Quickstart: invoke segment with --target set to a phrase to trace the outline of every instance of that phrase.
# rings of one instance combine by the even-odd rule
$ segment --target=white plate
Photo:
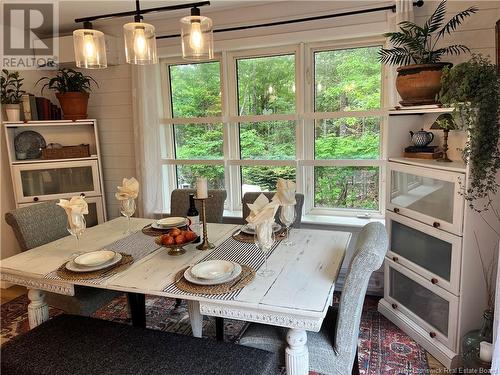
[[[115,257],[108,262],[105,263],[97,266],[91,267],[89,267],[81,266],[77,264],[72,260],[66,263],[66,269],[73,272],[88,272],[95,271],[107,268],[112,266],[116,264],[121,261],[122,257],[121,253],[116,253]]]
[[[234,270],[230,275],[214,280],[206,280],[197,278],[191,274],[191,268],[189,268],[184,272],[184,276],[186,280],[195,284],[202,285],[216,285],[224,283],[229,282],[235,279],[241,274],[242,270],[241,265],[235,262],[231,262],[234,266]]]
[[[116,254],[116,252],[104,249],[100,250],[94,251],[82,254],[77,257],[73,260],[76,264],[80,266],[89,267],[98,266],[108,262],[114,258]]]
[[[241,227],[241,232],[251,235],[254,235],[255,233],[255,229],[251,226],[247,224]],[[281,230],[282,228],[278,223],[274,223],[272,227],[274,232],[275,233]]]
[[[165,218],[154,222],[150,225],[154,228],[157,229],[169,229],[177,226],[184,226],[188,224],[188,220],[187,218],[177,217],[168,217],[170,218]]]
[[[230,275],[234,270],[234,264],[231,262],[223,260],[211,260],[203,262],[194,265],[191,269],[191,274],[198,279],[213,280],[219,279],[226,276]]]

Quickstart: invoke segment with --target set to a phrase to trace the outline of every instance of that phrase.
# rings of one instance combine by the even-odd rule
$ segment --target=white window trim
[[[296,172],[297,191],[305,194],[304,211],[305,215],[317,215],[382,218],[385,208],[385,188],[386,172],[385,168],[386,152],[387,111],[384,106],[387,102],[386,93],[387,69],[382,67],[381,94],[381,108],[375,110],[335,112],[314,112],[313,61],[315,52],[384,45],[384,39],[379,37],[371,37],[358,40],[350,40],[313,43],[222,52],[213,61],[219,61],[221,78],[222,116],[193,118],[172,118],[170,98],[171,97],[168,70],[169,65],[186,64],[190,63],[180,58],[161,59],[161,69],[164,106],[164,112],[161,120],[163,137],[161,161],[167,172],[164,176],[164,188],[169,193],[164,195],[164,207],[170,207],[170,194],[177,186],[176,165],[224,165],[225,184],[228,195],[225,209],[231,211],[241,211],[241,166],[295,166]],[[238,104],[236,59],[283,55],[295,53],[296,112],[288,114],[254,115],[238,116]],[[370,166],[379,167],[379,210],[357,210],[337,208],[333,209],[314,207],[314,166]],[[314,145],[314,121],[320,119],[331,119],[345,117],[380,117],[380,159],[322,160],[314,160],[314,147],[305,147],[305,145]],[[264,121],[296,121],[296,160],[278,160],[240,159],[239,138],[239,122],[261,122]],[[175,159],[174,125],[195,124],[212,124],[223,123],[223,159]]]

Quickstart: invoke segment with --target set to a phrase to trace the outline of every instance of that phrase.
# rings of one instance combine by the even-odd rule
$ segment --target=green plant
[[[471,208],[479,212],[492,207],[493,197],[497,192],[500,186],[496,181],[496,174],[500,167],[500,124],[499,120],[500,110],[500,77],[497,73],[496,66],[480,55],[474,55],[469,61],[462,63],[451,69],[445,69],[442,78],[442,89],[440,95],[440,101],[444,104],[454,108],[453,117],[470,133],[463,151],[464,161],[471,164],[471,175],[470,184],[465,191],[465,197],[468,201]]]
[[[19,78],[19,72],[15,72],[11,73],[7,69],[2,69],[2,74],[0,80],[1,104],[19,104],[22,100],[22,96],[25,92],[24,90],[20,90],[23,84],[23,78]]]
[[[446,35],[451,33],[457,29],[465,18],[470,16],[478,11],[477,7],[470,7],[453,16],[445,25],[444,20],[446,12],[446,0],[443,0],[422,27],[419,26],[412,22],[404,21],[398,24],[400,31],[385,33],[384,36],[389,38],[394,47],[387,49],[380,49],[379,58],[382,63],[392,65],[431,64],[439,62],[443,55],[458,55],[463,52],[469,52],[469,48],[460,44],[456,44],[436,49],[438,41]]]
[[[39,79],[36,84],[43,81],[47,81],[42,87],[42,93],[45,88],[48,88],[58,93],[75,92],[85,92],[91,91],[91,82],[95,83],[97,87],[99,87],[97,82],[90,76],[86,76],[80,72],[70,69],[62,68],[64,69],[60,69],[55,77],[43,77]]]

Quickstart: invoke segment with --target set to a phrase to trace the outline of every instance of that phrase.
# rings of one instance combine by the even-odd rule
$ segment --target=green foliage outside
[[[378,47],[364,48],[319,52],[315,54],[315,83],[316,93],[315,108],[317,112],[325,112],[380,109],[381,66],[377,59]],[[295,97],[295,57],[290,55],[241,59],[237,61],[238,97],[239,115],[293,114],[296,110]],[[379,157],[380,118],[376,117],[346,117],[341,119],[318,120],[315,125],[315,159],[375,159]],[[182,118],[220,116],[221,108],[220,64],[215,62],[196,64],[170,66],[173,117]],[[359,208],[378,209],[378,168],[352,167],[334,168],[316,167],[315,172],[315,205],[323,207]],[[261,121],[239,124],[241,159],[295,160],[295,122],[281,121]],[[175,125],[176,159],[223,159],[223,124]],[[264,190],[274,190],[277,178],[281,177],[295,180],[295,167],[260,167],[242,167],[242,184],[257,185]],[[224,166],[184,165],[178,167],[178,185],[187,184],[193,186],[197,176],[205,176],[210,180],[212,187],[224,187]]]

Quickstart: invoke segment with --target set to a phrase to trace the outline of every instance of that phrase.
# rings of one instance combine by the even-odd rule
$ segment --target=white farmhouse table
[[[268,258],[268,267],[276,272],[274,276],[264,278],[258,276],[231,300],[166,292],[165,287],[173,282],[177,272],[188,265],[198,262],[210,252],[196,250],[194,245],[185,246],[187,253],[179,256],[169,256],[164,248],[159,248],[134,263],[127,269],[105,280],[102,284],[96,285],[88,281],[49,280],[46,276],[70,258],[75,251],[73,237],[69,236],[3,260],[0,264],[1,280],[27,287],[29,300],[28,313],[30,328],[35,327],[48,319],[48,307],[44,299],[44,290],[66,295],[74,295],[74,284],[126,292],[187,299],[193,336],[201,337],[203,315],[234,319],[289,328],[287,336],[286,363],[288,374],[307,374],[309,366],[306,331],[319,331],[333,297],[334,287],[351,235],[347,232],[301,229],[293,229],[291,233],[295,246],[279,245]],[[125,236],[126,218],[118,218],[86,230],[80,242],[80,251],[91,251],[99,249]],[[208,224],[209,240],[218,246],[238,229],[238,225],[226,224]],[[138,231],[151,222],[151,219],[138,219],[132,218],[132,229]]]

